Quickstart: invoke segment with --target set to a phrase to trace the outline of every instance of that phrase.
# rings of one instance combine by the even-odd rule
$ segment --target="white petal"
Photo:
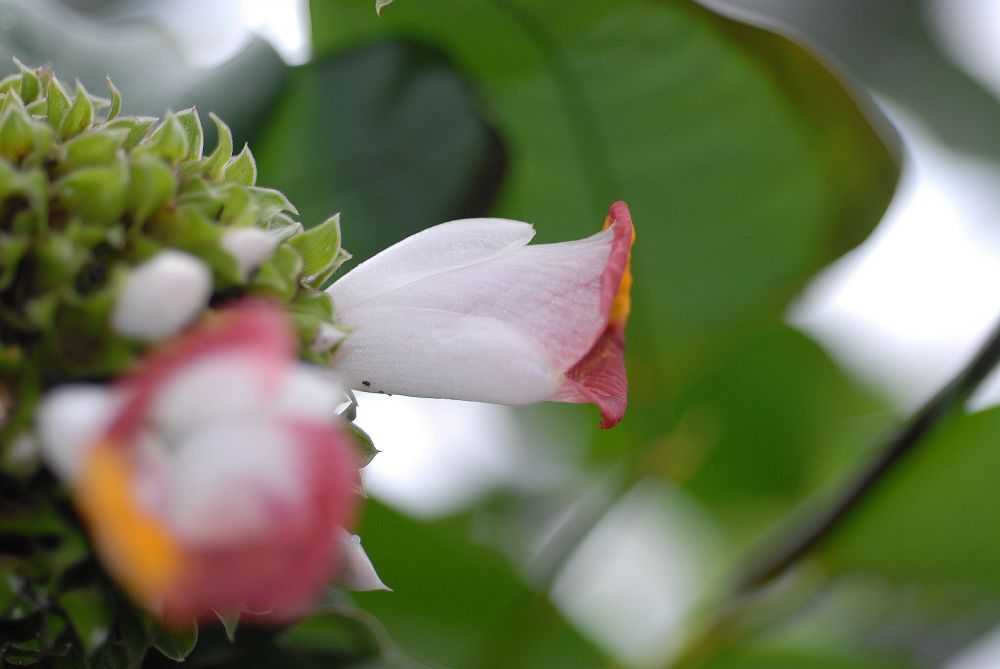
[[[292,366],[284,376],[282,384],[275,397],[274,413],[283,417],[306,419],[312,422],[328,423],[335,420],[337,407],[343,403],[346,397],[344,389],[330,373],[313,366],[299,363]]]
[[[353,269],[327,290],[334,300],[336,309],[345,309],[366,303],[375,296],[436,274],[480,263],[524,247],[535,234],[530,224],[504,219],[482,219],[453,221],[429,228],[409,237],[381,252]]]
[[[38,435],[41,441],[42,453],[47,463],[61,479],[71,482],[79,475],[84,453],[103,433],[117,407],[118,399],[115,394],[103,387],[95,385],[68,385],[57,387],[46,394],[38,407],[36,417]]]
[[[198,432],[177,446],[174,470],[174,494],[170,511],[170,523],[184,540],[204,545],[216,545],[238,540],[267,529],[276,519],[273,513],[275,502],[295,503],[302,498],[304,470],[291,443],[293,436],[274,422],[249,420],[244,422],[216,425]]]
[[[611,249],[612,234],[606,231],[586,239],[562,243],[531,246],[469,266],[426,277],[369,299],[364,306],[413,307],[480,316],[504,323],[536,342],[546,350],[552,365],[564,371],[580,360],[592,346],[605,327],[606,315],[602,309],[600,283]],[[337,312],[347,325],[351,325],[350,308]]]
[[[377,285],[365,293],[364,304],[338,302],[338,290],[332,290],[340,324],[353,329],[333,360],[335,370],[352,388],[401,394],[519,404],[549,399],[562,379],[562,374],[586,354],[606,326],[605,306],[601,302],[601,279],[611,251],[613,233],[609,230],[582,240],[512,249],[457,267],[447,263],[445,271],[408,274],[409,281],[395,281],[402,275],[383,263],[382,270],[394,278],[384,285],[374,273],[361,276]],[[483,226],[460,222],[449,224],[449,236],[481,234]],[[351,288],[352,298],[364,292]]]
[[[333,583],[338,587],[353,591],[362,591],[391,590],[383,582],[376,572],[369,558],[361,545],[360,537],[351,534],[342,528],[339,528],[342,554],[340,571]]]
[[[188,432],[213,424],[260,416],[277,397],[278,387],[268,386],[282,377],[272,377],[275,370],[248,354],[224,352],[210,355],[188,364],[164,383],[154,397],[150,412],[153,422],[171,440],[183,439]]]
[[[538,343],[502,321],[482,316],[458,314],[442,310],[399,307],[371,307],[351,310],[349,324],[355,330],[343,343],[333,359],[333,370],[349,387],[372,391],[511,404],[524,404],[543,400],[552,395],[562,382],[562,372],[553,367],[545,351]]]
[[[257,228],[232,228],[225,232],[221,240],[221,246],[235,258],[244,276],[254,271],[271,256],[280,241],[279,237]]]
[[[131,270],[125,281],[117,300],[112,317],[112,327],[120,334],[146,340],[156,341],[178,332],[205,308],[212,291],[212,276],[207,266],[194,256],[173,250],[166,250]]]

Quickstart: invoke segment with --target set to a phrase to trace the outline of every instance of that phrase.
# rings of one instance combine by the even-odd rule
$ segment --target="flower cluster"
[[[121,98],[112,85],[109,101],[92,96],[79,85],[71,98],[51,72],[19,66],[21,72],[0,82],[0,321],[0,442],[4,472],[23,482],[21,506],[57,508],[66,493],[103,568],[134,602],[169,626],[242,611],[279,623],[305,615],[328,583],[355,589],[384,588],[350,529],[358,499],[359,472],[374,452],[339,410],[353,389],[512,404],[551,401],[594,403],[600,410],[602,428],[618,424],[625,411],[624,329],[629,310],[631,219],[625,203],[613,204],[602,232],[578,241],[531,246],[532,226],[501,218],[447,222],[413,236],[362,263],[323,290],[348,254],[341,249],[338,217],[304,230],[282,193],[256,186],[256,165],[248,148],[234,156],[229,128],[213,115],[219,143],[206,157],[199,115],[192,109],[156,119],[120,116]],[[9,572],[33,588],[51,588],[62,579],[15,563]],[[50,472],[61,482],[39,498],[37,481]],[[37,591],[25,602],[59,600],[59,591]]]

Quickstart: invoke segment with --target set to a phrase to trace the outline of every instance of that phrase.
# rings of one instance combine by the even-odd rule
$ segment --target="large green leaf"
[[[282,189],[294,202],[306,227],[316,226],[337,211],[343,214],[345,247],[361,259],[414,232],[450,218],[484,213],[502,173],[503,155],[491,128],[477,115],[471,86],[437,50],[396,41],[365,47],[336,58],[325,58],[293,71],[290,83],[268,124],[254,145],[262,183]]]
[[[784,37],[720,17],[691,2],[522,2],[502,0],[474,0],[457,5],[439,0],[392,4],[379,20],[363,3],[327,0],[312,3],[315,45],[321,52],[334,53],[375,37],[402,36],[439,46],[478,83],[507,148],[511,165],[497,213],[536,223],[542,242],[581,236],[595,230],[613,198],[630,202],[638,231],[632,361],[648,366],[649,386],[636,388],[633,399],[662,403],[664,391],[717,353],[719,340],[741,336],[740,327],[764,318],[777,319],[790,296],[820,267],[865,237],[878,221],[894,188],[897,166],[851,95],[812,55]]]
[[[733,531],[748,538],[789,511],[792,503],[800,502],[866,448],[895,418],[877,399],[862,392],[812,340],[784,325],[752,332],[731,355],[720,356],[713,367],[686,388],[673,403],[672,409],[679,413],[678,426],[650,449],[647,458],[665,469],[665,476],[681,481]]]

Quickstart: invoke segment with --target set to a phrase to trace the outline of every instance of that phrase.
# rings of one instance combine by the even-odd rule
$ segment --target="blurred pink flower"
[[[634,236],[629,210],[623,201],[612,205],[603,231],[584,239],[561,243],[527,246],[535,231],[529,224],[503,219],[469,219],[442,224],[417,233],[357,266],[329,288],[340,324],[352,329],[333,360],[334,371],[351,388],[396,394],[481,401],[517,405],[546,400],[595,403],[601,410],[603,428],[619,423],[626,408],[627,381],[624,363],[624,330],[630,307],[630,250]]]
[[[291,325],[281,308],[264,302],[245,302],[211,316],[153,352],[135,371],[112,387],[76,385],[57,388],[44,399],[39,416],[39,432],[47,461],[68,483],[95,546],[107,569],[137,601],[169,623],[212,616],[214,611],[269,611],[276,620],[301,616],[335,572],[344,549],[342,536],[354,513],[357,464],[349,439],[337,426],[335,409],[344,394],[325,372],[298,362]]]

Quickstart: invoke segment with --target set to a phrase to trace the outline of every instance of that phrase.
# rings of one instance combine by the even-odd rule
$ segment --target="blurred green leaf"
[[[438,51],[408,43],[384,42],[335,57],[323,58],[294,71],[286,92],[254,146],[261,174],[260,182],[283,190],[296,205],[307,228],[327,219],[332,213],[342,212],[345,229],[345,245],[356,257],[367,258],[388,244],[416,231],[452,218],[484,214],[499,184],[504,157],[491,129],[478,112],[474,88]]]
[[[343,609],[323,611],[300,622],[282,633],[280,643],[299,650],[321,652],[332,656],[352,657],[357,659],[378,657],[386,653],[388,640],[376,622],[363,612],[345,607]]]
[[[158,156],[171,163],[178,163],[189,155],[188,131],[175,114],[168,114],[143,144],[143,150]]]
[[[198,642],[199,629],[197,623],[192,622],[186,626],[169,629],[163,628],[156,630],[153,645],[161,654],[170,659],[180,662],[184,661],[195,648]]]
[[[121,665],[125,667],[136,667],[140,666],[150,647],[155,633],[154,625],[148,615],[129,606],[120,606],[116,620],[115,635],[107,650],[114,653],[122,660]]]
[[[274,667],[292,667],[299,669],[422,669],[423,665],[405,656],[392,646],[378,622],[368,614],[345,604],[326,604],[316,614],[283,629],[249,623],[240,626],[239,642],[233,643],[219,626],[206,626],[196,648],[185,660],[186,666],[201,667],[251,669],[270,669]],[[172,666],[171,662],[155,655],[147,658],[143,666],[158,667]]]
[[[62,147],[63,153],[57,167],[60,173],[67,173],[84,166],[103,165],[111,163],[117,152],[123,145],[128,136],[128,131],[122,127],[117,129],[92,131],[80,135],[68,142]]]
[[[125,212],[128,182],[128,170],[123,161],[118,160],[108,166],[94,167],[85,167],[72,172],[55,184],[58,203],[68,212],[100,224],[111,224],[118,221]]]
[[[286,244],[278,245],[274,253],[259,269],[252,278],[249,285],[251,291],[255,294],[270,297],[282,301],[290,301],[299,289],[298,277],[302,274],[302,259],[298,252]]]
[[[130,165],[130,173],[127,197],[127,207],[133,222],[137,225],[144,223],[150,215],[161,209],[174,193],[178,181],[173,170],[162,161],[152,156],[145,155],[136,157]]]
[[[69,591],[60,595],[58,603],[65,613],[84,650],[89,656],[104,644],[107,639],[113,619],[112,607],[105,595],[100,589],[95,587]]]
[[[715,365],[681,392],[672,402],[672,410],[680,414],[675,428],[653,442],[645,456],[644,469],[683,483],[732,530],[749,538],[789,510],[790,504],[804,499],[881,434],[895,419],[878,398],[866,393],[809,338],[787,326],[774,326],[749,333],[733,352],[716,360]]]
[[[692,665],[702,669],[896,669],[916,669],[919,665],[845,646],[813,648],[791,645],[787,647],[751,646],[734,650],[715,660],[704,664]]]
[[[367,551],[385,582],[395,589],[390,593],[355,593],[358,603],[381,621],[393,640],[420,658],[454,667],[575,669],[603,665],[603,656],[566,623],[544,595],[532,592],[497,553],[469,543],[468,517],[460,517],[431,523],[409,519],[372,500],[366,506],[364,526],[359,530]],[[413,550],[399,550],[403,546],[412,546]]]

